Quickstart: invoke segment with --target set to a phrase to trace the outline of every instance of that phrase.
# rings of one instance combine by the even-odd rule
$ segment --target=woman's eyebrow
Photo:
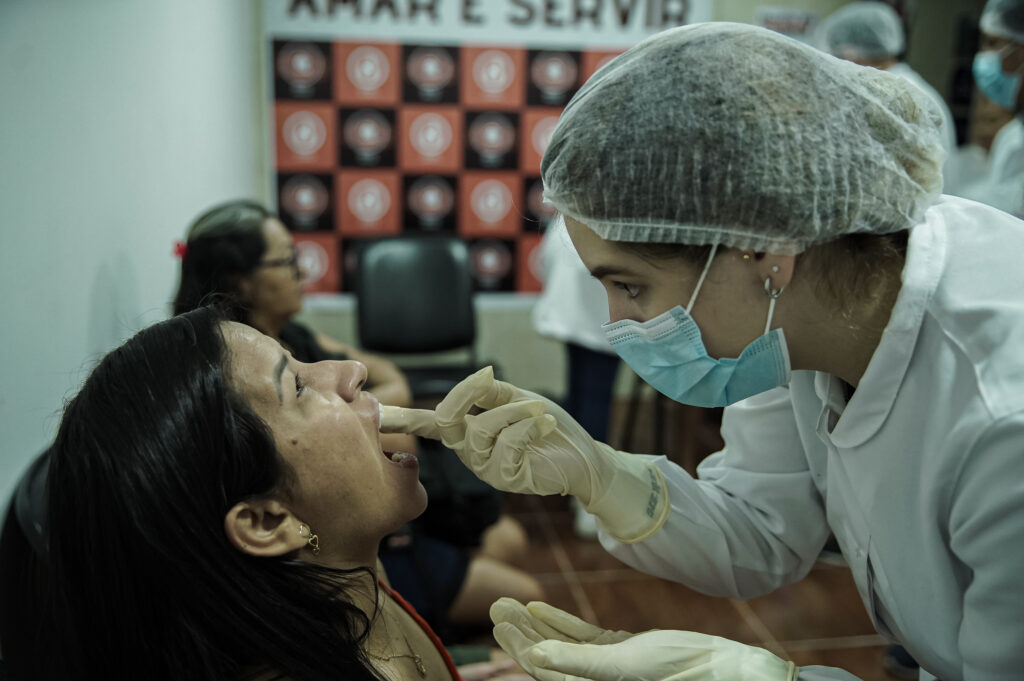
[[[598,280],[601,280],[609,276],[626,275],[635,275],[635,273],[628,269],[614,266],[600,265],[589,271],[592,277]]]
[[[281,381],[283,372],[288,362],[288,358],[287,354],[283,354],[275,368],[274,377],[275,386],[280,404],[283,404],[283,391]]]

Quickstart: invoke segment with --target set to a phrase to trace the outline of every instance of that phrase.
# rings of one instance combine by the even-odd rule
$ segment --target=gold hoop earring
[[[313,532],[310,527],[300,522],[298,530],[300,536],[306,538],[306,543],[311,549],[314,556],[318,555],[320,551],[318,535]]]
[[[773,300],[779,298],[783,292],[784,288],[774,289],[772,287],[772,282],[771,277],[767,277],[764,286],[766,294]]]

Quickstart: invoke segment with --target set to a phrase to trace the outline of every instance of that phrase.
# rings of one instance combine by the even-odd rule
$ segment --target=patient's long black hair
[[[55,636],[53,651],[60,656],[65,678],[231,680],[272,672],[297,681],[380,678],[360,650],[370,623],[346,595],[352,588],[373,589],[369,569],[346,573],[287,558],[255,558],[230,545],[223,528],[226,511],[242,499],[287,493],[292,470],[277,452],[268,428],[230,388],[224,373],[230,362],[221,332],[221,313],[204,307],[147,328],[105,357],[67,406],[52,450],[48,489],[49,542],[56,596],[67,616]]]

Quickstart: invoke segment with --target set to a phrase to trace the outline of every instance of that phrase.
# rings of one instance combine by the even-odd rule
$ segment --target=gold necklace
[[[420,655],[414,651],[405,634],[399,625],[399,631],[408,653],[402,653],[386,656],[382,656],[371,653],[368,647],[365,649],[367,656],[383,662],[389,662],[392,660],[405,658],[413,661],[417,671],[422,678],[426,678],[427,670]],[[388,640],[390,641],[394,640],[389,628],[387,621],[387,617],[384,611],[384,606],[382,603],[381,610],[381,614]]]

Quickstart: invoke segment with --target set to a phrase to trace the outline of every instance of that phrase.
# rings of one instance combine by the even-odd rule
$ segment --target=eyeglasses
[[[297,280],[301,278],[301,271],[299,263],[299,257],[298,250],[293,247],[290,257],[265,260],[257,264],[258,268],[270,267],[268,268],[289,266],[291,268],[294,276]]]

